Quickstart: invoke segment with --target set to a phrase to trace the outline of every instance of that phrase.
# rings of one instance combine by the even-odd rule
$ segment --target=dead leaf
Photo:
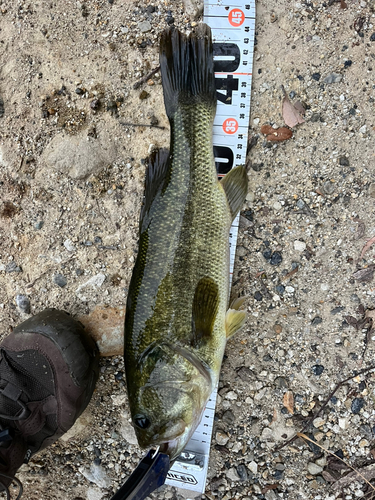
[[[363,237],[364,236],[366,227],[364,222],[358,219],[358,220],[355,221],[358,222],[356,233],[354,236],[354,240],[357,240]]]
[[[344,0],[341,0],[340,5],[341,9],[345,9],[347,8],[347,4],[346,3]]]
[[[305,116],[306,109],[305,108],[301,102],[302,101],[297,101],[293,104],[297,111],[303,116]]]
[[[369,249],[375,242],[375,236],[371,238],[370,238],[366,243],[363,248],[361,252],[360,259],[362,259],[363,258],[365,254]]]
[[[278,483],[274,484],[269,484],[264,487],[262,491],[263,496],[267,491],[276,489],[280,486],[279,485]]]
[[[332,487],[333,489],[338,490],[343,488],[347,486],[355,481],[365,480],[367,483],[375,478],[375,471],[374,464],[370,464],[370,465],[354,470],[348,474],[337,481]],[[370,483],[370,487],[374,490],[374,488]]]
[[[352,316],[345,316],[344,318],[349,325],[354,326],[358,331],[358,321]]]
[[[328,482],[333,482],[333,483],[337,481],[337,479],[333,477],[333,475],[329,472],[324,470],[323,472],[322,470],[322,475],[324,479]]]
[[[353,274],[354,279],[355,279],[360,282],[371,282],[374,276],[374,270],[375,266],[373,263],[371,266],[370,264],[367,268],[361,269],[359,270],[354,273]]]
[[[285,93],[282,105],[282,115],[284,119],[286,125],[292,128],[299,124],[304,123],[305,121],[300,112],[291,102],[288,97]]]
[[[284,407],[288,410],[289,413],[293,415],[294,413],[294,397],[292,391],[288,391],[284,394],[283,399],[283,403]]]
[[[276,129],[269,125],[263,125],[261,128],[261,134],[262,132],[266,136],[266,140],[271,141],[282,141],[290,139],[292,137],[293,133],[290,129],[285,127],[281,127]]]

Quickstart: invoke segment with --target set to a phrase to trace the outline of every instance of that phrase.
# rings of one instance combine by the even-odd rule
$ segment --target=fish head
[[[142,381],[130,398],[132,419],[139,445],[143,448],[160,447],[160,451],[167,454],[172,462],[183,450],[200,421],[206,404],[212,389],[211,377],[208,370],[196,356],[183,348],[164,344],[154,348],[143,361],[140,380]]]

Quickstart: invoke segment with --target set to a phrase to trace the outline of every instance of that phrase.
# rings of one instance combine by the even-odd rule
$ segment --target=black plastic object
[[[151,449],[138,465],[134,471],[121,488],[114,495],[111,500],[143,500],[151,493],[164,484],[170,465],[169,456]]]

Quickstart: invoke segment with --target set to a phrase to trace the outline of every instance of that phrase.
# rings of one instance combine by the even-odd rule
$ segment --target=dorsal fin
[[[241,208],[245,200],[247,193],[248,186],[248,182],[246,170],[244,166],[237,166],[232,169],[224,178],[221,182],[221,185],[226,193],[227,199],[233,220]]]
[[[169,151],[164,148],[155,150],[148,159],[148,167],[146,171],[145,178],[144,200],[140,216],[141,225],[145,216],[148,212],[156,195],[162,188],[163,183],[167,178],[170,165],[169,156]]]
[[[217,314],[219,303],[218,285],[211,277],[204,277],[199,281],[195,291],[192,312],[192,344],[194,347],[198,347],[202,340],[211,336],[215,319]]]

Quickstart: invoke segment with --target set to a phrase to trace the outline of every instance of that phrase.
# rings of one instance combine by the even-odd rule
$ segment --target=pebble
[[[325,181],[322,187],[323,192],[327,195],[330,195],[334,193],[335,189],[335,183],[331,182],[333,181],[327,180],[329,181]]]
[[[16,302],[17,306],[22,313],[29,314],[30,312],[30,301],[27,295],[19,294],[16,297]]]
[[[239,464],[241,465],[238,465],[236,470],[241,482],[247,481],[248,477],[247,469],[245,465],[243,464]]]
[[[314,73],[311,75],[313,80],[318,81],[320,80],[321,76],[321,74],[317,72],[318,73]]]
[[[311,322],[311,325],[316,326],[322,323],[323,321],[323,319],[321,317],[317,316],[313,318]]]
[[[285,291],[289,294],[293,294],[295,290],[295,288],[289,285],[285,287]]]
[[[318,428],[324,425],[325,423],[325,419],[321,418],[322,417],[318,417],[313,420],[313,424],[315,428]]]
[[[138,23],[138,29],[143,33],[145,33],[151,30],[152,28],[152,26],[150,22],[146,20],[147,21],[142,21]]]
[[[263,295],[258,291],[254,293],[254,296],[255,300],[260,301],[262,301],[263,297]]]
[[[229,480],[234,482],[235,481],[239,481],[240,479],[240,477],[237,471],[234,467],[232,467],[226,472],[226,476]]]
[[[280,295],[284,295],[283,294],[285,291],[285,286],[280,284],[275,287],[276,292]]]
[[[64,245],[66,249],[70,252],[74,252],[75,251],[75,247],[73,243],[70,239],[68,239],[64,241]]]
[[[347,157],[343,156],[339,158],[339,164],[342,166],[349,166],[349,161]]]
[[[365,134],[367,131],[367,125],[362,125],[364,126],[360,127],[359,132],[363,134]]]
[[[227,444],[229,440],[229,436],[223,432],[221,431],[217,431],[215,437],[215,439],[218,445],[224,446]]]
[[[276,251],[272,253],[270,261],[270,264],[275,266],[280,264],[281,263],[283,259],[282,258],[282,254],[278,251]]]
[[[312,371],[314,375],[319,376],[323,373],[324,369],[324,366],[322,365],[315,365],[312,367]]]
[[[255,475],[256,473],[257,475],[258,469],[258,464],[254,461],[252,461],[247,464],[248,469]]]
[[[59,274],[54,275],[53,280],[55,284],[56,284],[60,287],[65,287],[67,284],[67,279],[62,274],[58,273]]]
[[[351,405],[351,410],[353,414],[358,414],[363,407],[365,403],[364,399],[362,398],[354,398]]]
[[[6,273],[10,273],[14,272],[18,273],[22,272],[22,268],[19,266],[13,261],[9,263],[5,266],[5,271]]]
[[[370,184],[369,188],[368,189],[368,193],[370,197],[375,198],[375,184]]]
[[[370,41],[375,41],[375,32],[373,32],[370,37]]]
[[[312,475],[316,475],[320,474],[323,470],[324,469],[320,466],[312,462],[309,462],[307,466],[307,468],[308,472]]]
[[[92,277],[86,282],[78,287],[76,291],[76,293],[80,298],[81,292],[81,291],[88,287],[100,288],[99,287],[104,283],[106,276],[102,273],[100,273]],[[81,295],[81,299],[83,300],[82,297]]]
[[[225,399],[230,400],[232,400],[233,401],[238,399],[238,395],[233,391],[230,391],[225,394]]]
[[[281,203],[277,201],[273,204],[273,208],[276,210],[280,210],[282,207]]]
[[[335,83],[339,83],[342,79],[343,76],[341,74],[335,73],[334,72],[329,74],[328,74],[324,80],[324,83],[328,84]]]
[[[275,324],[273,328],[276,334],[280,334],[282,331],[282,326],[278,324]]]
[[[39,221],[34,224],[34,229],[38,230],[42,229],[43,225],[44,225],[44,221]]]
[[[4,115],[4,102],[2,98],[0,96],[0,117],[1,119]]]
[[[327,463],[327,458],[328,457],[324,456],[323,457],[316,460],[315,459],[315,463],[319,466],[324,467]]]
[[[306,243],[302,241],[297,240],[295,241],[294,242],[294,249],[297,251],[303,252],[306,248]]]

